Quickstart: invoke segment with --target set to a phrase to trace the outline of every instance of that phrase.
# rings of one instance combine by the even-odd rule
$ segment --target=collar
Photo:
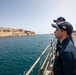
[[[61,42],[63,43],[59,43],[61,44],[57,47],[57,51],[58,51],[64,47],[66,47],[69,41],[69,37],[68,37]]]
[[[62,41],[61,45],[67,45],[68,41],[69,41],[69,37],[68,37]]]

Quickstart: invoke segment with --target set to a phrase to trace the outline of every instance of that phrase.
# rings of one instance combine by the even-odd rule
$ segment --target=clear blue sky
[[[66,18],[66,20],[70,22],[70,24],[71,22],[74,28],[75,31],[76,29],[76,24],[75,26],[76,22],[76,0],[0,0],[0,27],[13,28],[17,29],[21,29],[33,31],[38,34],[40,34],[53,33],[55,29],[51,27],[51,23],[53,23],[53,20],[61,16]]]

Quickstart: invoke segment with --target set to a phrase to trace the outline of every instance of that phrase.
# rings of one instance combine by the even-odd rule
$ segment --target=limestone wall
[[[27,31],[22,29],[16,29],[8,28],[4,28],[0,27],[0,37],[11,36],[24,36],[31,35],[35,35],[35,32],[31,31]]]
[[[73,40],[76,47],[76,34],[75,30],[72,34]]]

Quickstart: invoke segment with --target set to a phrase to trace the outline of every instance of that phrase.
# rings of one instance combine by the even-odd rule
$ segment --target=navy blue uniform
[[[74,42],[71,34],[69,37],[69,38],[73,43],[74,45]],[[60,44],[59,40],[58,39],[57,42],[56,49]]]
[[[66,38],[58,47],[56,51],[56,54],[53,68],[54,74],[55,75],[76,75],[76,49],[74,45],[70,39],[68,38]]]

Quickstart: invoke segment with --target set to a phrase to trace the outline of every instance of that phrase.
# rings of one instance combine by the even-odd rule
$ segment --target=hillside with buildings
[[[35,32],[31,31],[28,31],[23,29],[19,29],[7,28],[0,27],[0,37],[13,36],[24,36],[31,35],[35,35]]]

